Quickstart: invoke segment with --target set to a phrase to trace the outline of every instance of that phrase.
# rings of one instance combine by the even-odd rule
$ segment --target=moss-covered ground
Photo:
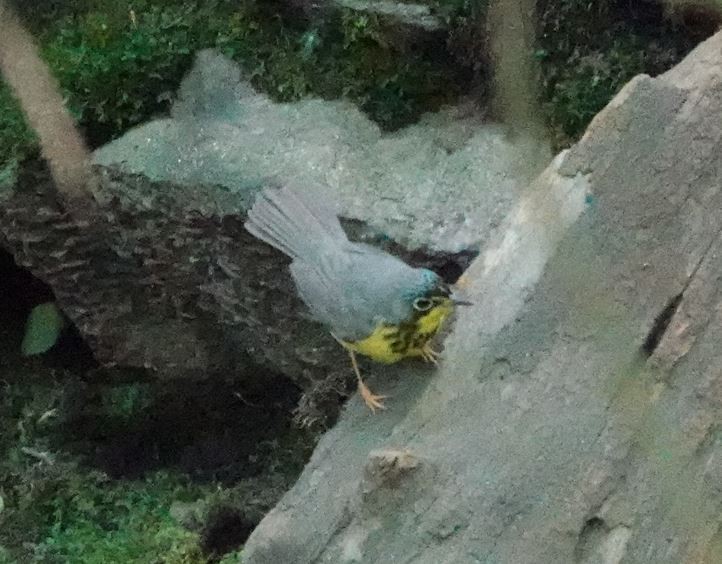
[[[269,375],[266,390],[242,389],[229,382],[160,382],[141,372],[98,370],[81,341],[69,330],[45,357],[24,358],[19,354],[23,324],[30,307],[51,297],[45,287],[14,265],[10,256],[0,252],[0,362],[0,562],[100,563],[202,563],[232,558],[259,519],[293,483],[309,455],[314,439],[291,425],[291,413],[298,399],[297,391]]]

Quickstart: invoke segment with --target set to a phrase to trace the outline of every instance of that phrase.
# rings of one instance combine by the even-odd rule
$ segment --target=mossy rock
[[[43,54],[64,91],[71,110],[92,146],[99,146],[137,124],[169,110],[175,92],[194,55],[200,49],[214,47],[243,65],[256,87],[279,101],[293,101],[310,95],[330,99],[345,97],[355,102],[385,129],[395,129],[413,121],[422,113],[454,100],[466,87],[466,74],[447,52],[443,36],[425,48],[403,49],[380,17],[342,9],[331,16],[306,21],[295,18],[285,2],[170,0],[160,3],[138,0],[131,11],[110,1],[77,0],[64,2],[20,4],[19,9],[38,39]],[[19,161],[38,152],[35,138],[26,125],[15,99],[6,86],[0,84],[0,162]]]

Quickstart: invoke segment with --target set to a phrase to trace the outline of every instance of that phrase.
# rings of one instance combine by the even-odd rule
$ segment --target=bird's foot
[[[359,379],[358,384],[358,390],[365,403],[374,414],[377,409],[383,410],[385,407],[382,400],[388,396],[373,394],[365,383]]]
[[[440,353],[433,349],[429,343],[426,343],[421,350],[421,355],[424,361],[433,363],[434,365],[438,365],[439,361]]]

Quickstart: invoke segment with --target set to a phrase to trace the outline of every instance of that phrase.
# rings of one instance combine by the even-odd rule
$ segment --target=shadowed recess
[[[654,323],[642,346],[642,351],[644,355],[648,357],[652,355],[656,349],[665,333],[683,297],[683,293],[680,293],[673,297],[670,301],[655,319]]]

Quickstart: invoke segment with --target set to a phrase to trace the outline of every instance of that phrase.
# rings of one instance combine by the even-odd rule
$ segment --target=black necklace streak
[[[396,331],[384,335],[384,340],[388,341],[391,351],[397,354],[404,355],[411,349],[420,349],[433,337],[433,333],[423,332],[419,332],[419,321],[424,315],[420,314],[414,316],[413,320],[394,326],[389,324],[389,327],[395,327]]]

